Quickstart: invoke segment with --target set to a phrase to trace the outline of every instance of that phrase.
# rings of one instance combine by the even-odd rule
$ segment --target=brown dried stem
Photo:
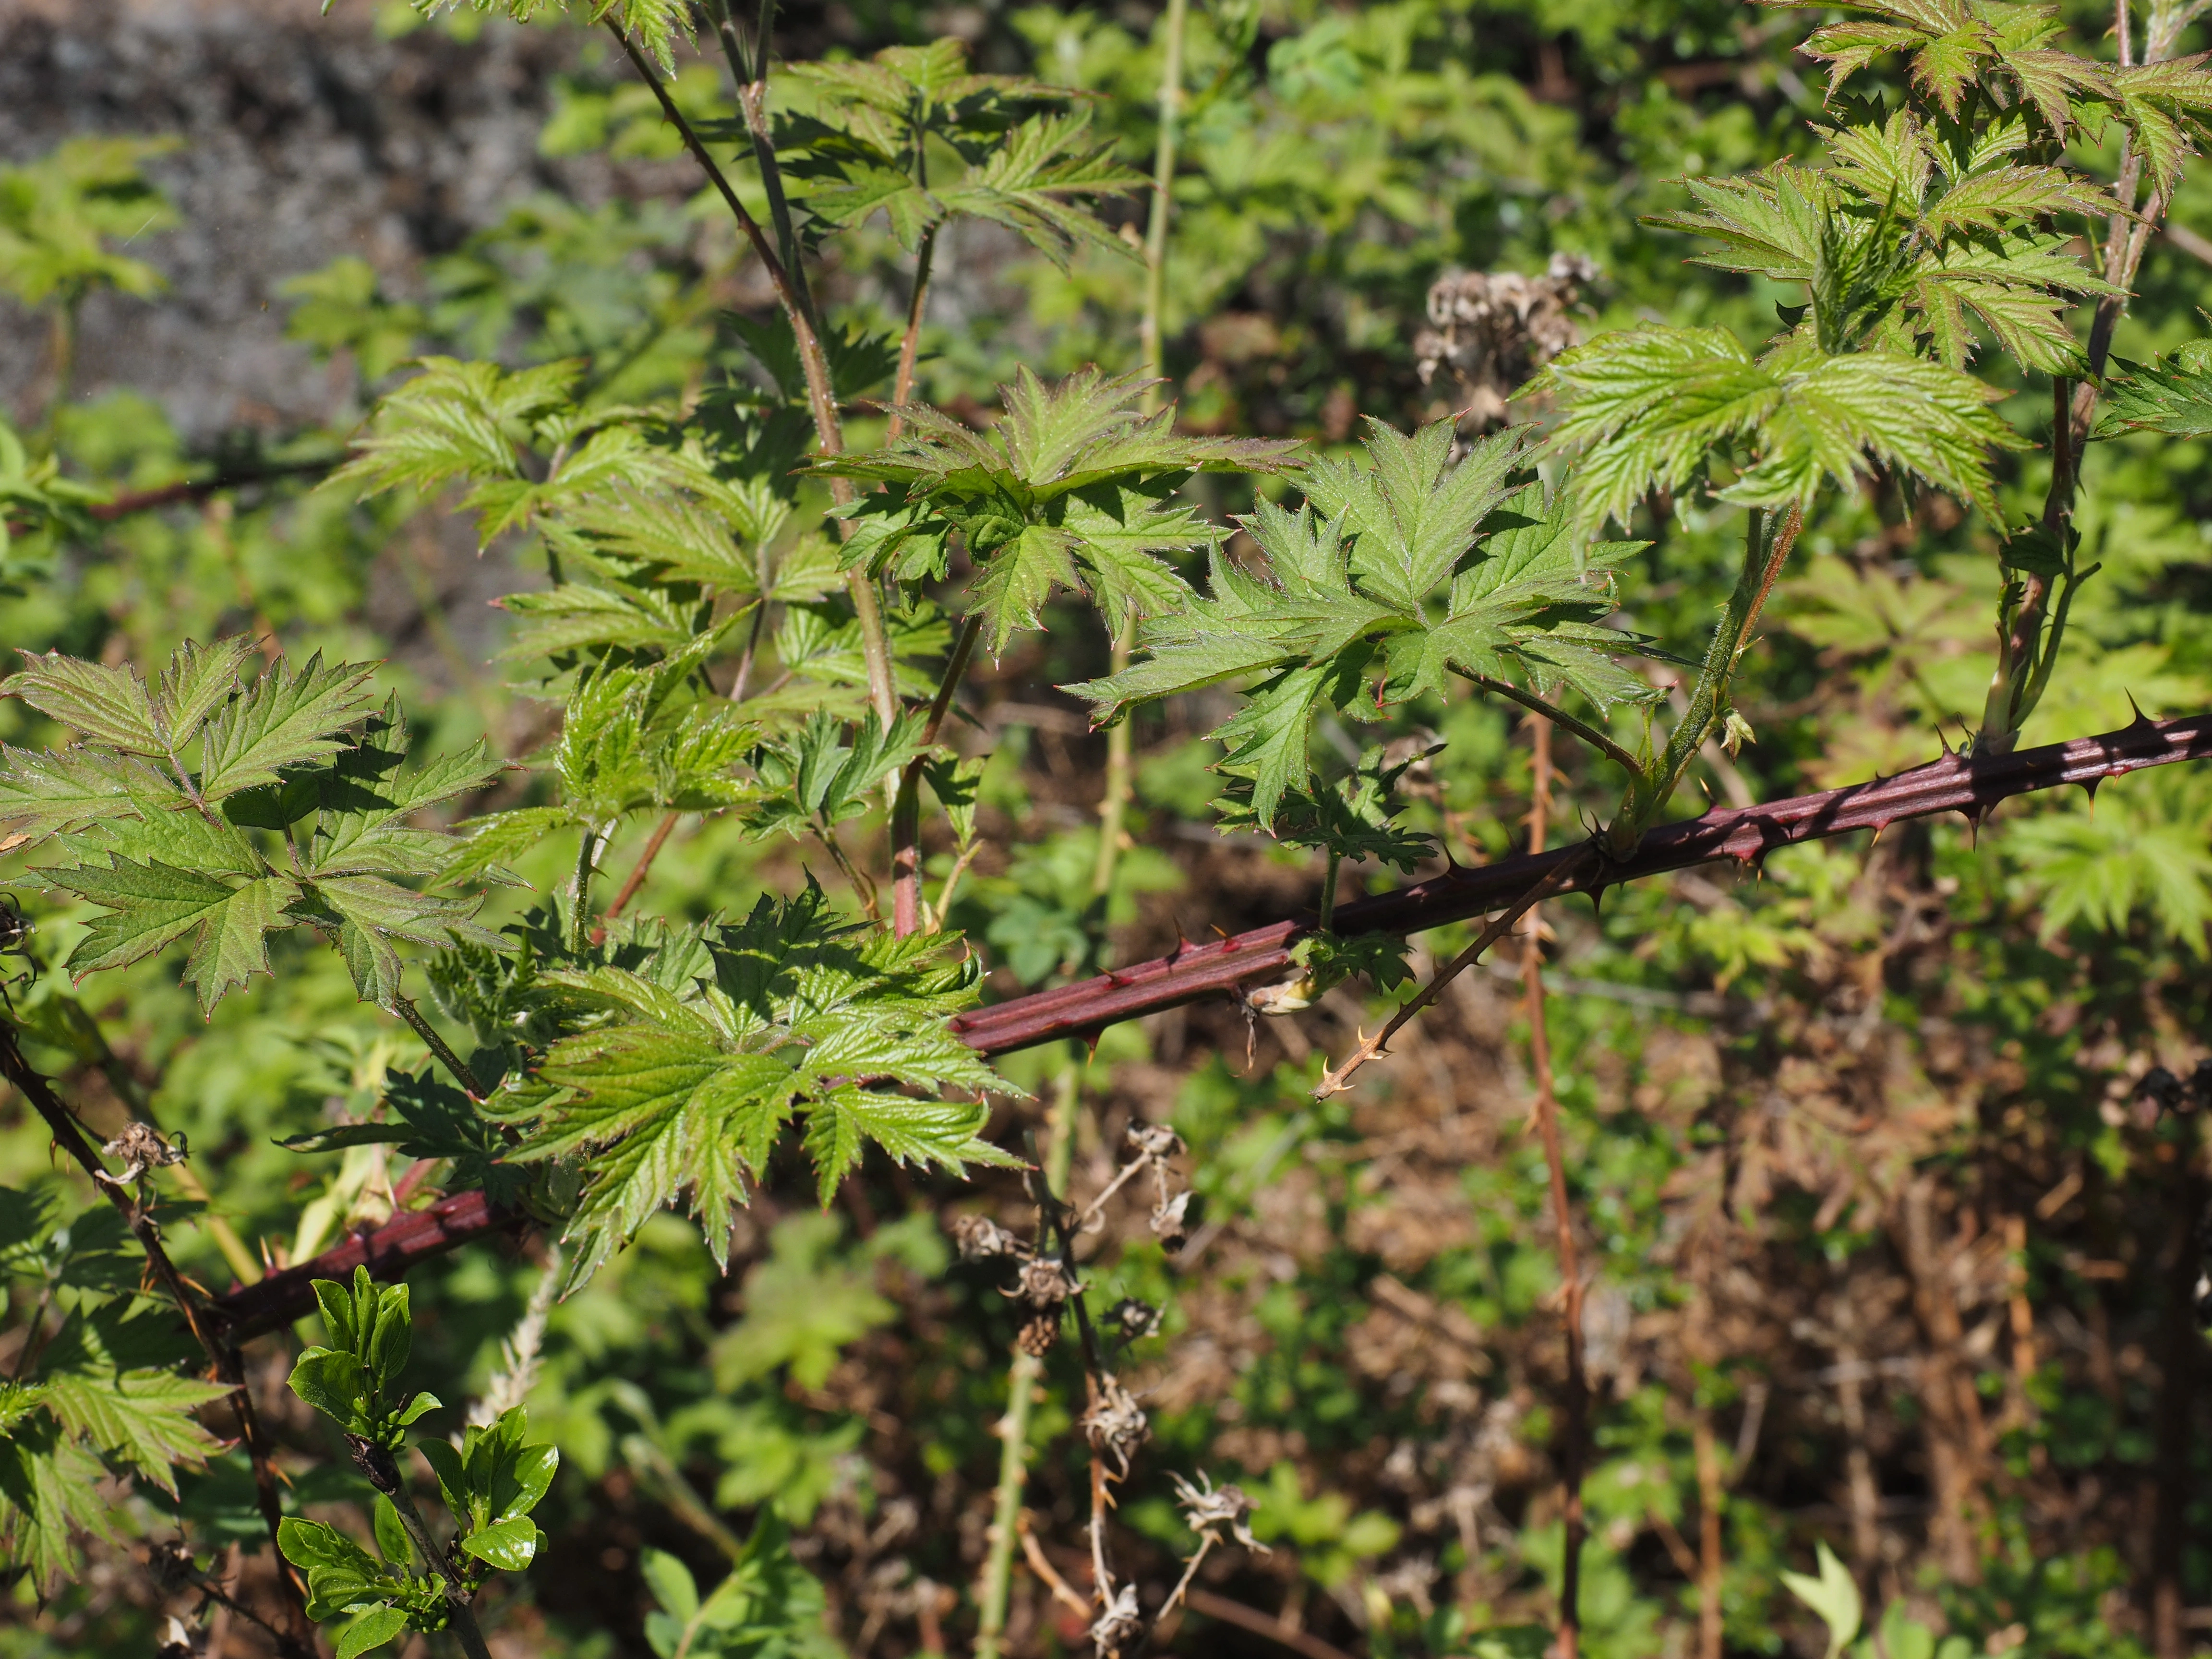
[[[56,1145],[70,1155],[119,1212],[146,1256],[150,1270],[174,1302],[217,1379],[231,1389],[229,1399],[253,1469],[258,1500],[274,1549],[283,1513],[270,1451],[246,1383],[238,1352],[219,1335],[219,1328],[167,1253],[149,1209],[135,1201],[126,1183],[112,1178],[76,1119],[45,1078],[22,1055],[15,1026],[0,1019],[0,1074],[21,1094],[46,1124]],[[289,1632],[288,1653],[304,1659],[314,1651],[300,1582],[279,1550],[276,1558]]]

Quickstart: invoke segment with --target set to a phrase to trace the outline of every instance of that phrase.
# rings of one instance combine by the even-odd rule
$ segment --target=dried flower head
[[[1159,1329],[1164,1317],[1163,1310],[1133,1298],[1124,1298],[1108,1310],[1104,1316],[1105,1322],[1115,1328],[1125,1341],[1132,1341],[1156,1334]]]
[[[1186,1148],[1177,1132],[1169,1126],[1139,1121],[1132,1123],[1126,1133],[1128,1142],[1140,1158],[1149,1160],[1162,1160],[1181,1155]]]
[[[191,1582],[197,1572],[197,1565],[190,1550],[179,1539],[155,1541],[149,1549],[149,1567],[156,1582],[165,1589],[173,1589]]]
[[[1154,1206],[1151,1218],[1152,1231],[1159,1238],[1164,1249],[1171,1254],[1179,1252],[1186,1243],[1194,1218],[1192,1214],[1195,1194],[1187,1189],[1170,1199],[1164,1199]]]
[[[1544,275],[1532,276],[1516,272],[1451,272],[1440,278],[1429,291],[1427,309],[1430,326],[1418,332],[1413,347],[1421,382],[1430,385],[1440,369],[1449,368],[1464,400],[1462,430],[1480,430],[1505,420],[1510,395],[1540,368],[1577,342],[1578,333],[1571,313],[1583,289],[1596,277],[1595,266],[1583,256],[1555,252]]]
[[[962,1261],[972,1261],[1028,1255],[1028,1246],[1019,1238],[986,1216],[963,1214],[954,1218],[950,1226]]]
[[[164,1140],[155,1130],[143,1122],[133,1121],[102,1147],[107,1156],[122,1161],[125,1166],[119,1176],[108,1178],[116,1185],[125,1185],[137,1181],[150,1170],[184,1163],[188,1154],[185,1139],[180,1134],[174,1146]]]
[[[1058,1258],[1036,1258],[1024,1261],[1014,1286],[1000,1293],[1024,1302],[1034,1310],[1054,1313],[1068,1298],[1083,1289]]]
[[[1214,1545],[1224,1542],[1219,1529],[1226,1526],[1236,1542],[1265,1554],[1270,1553],[1267,1547],[1259,1543],[1249,1530],[1249,1519],[1255,1502],[1234,1484],[1215,1488],[1202,1469],[1196,1486],[1175,1474],[1171,1478],[1186,1523],[1200,1538]]]
[[[1142,1634],[1144,1622],[1133,1583],[1122,1585],[1091,1628],[1090,1633],[1099,1656],[1115,1656]]]
[[[1036,1313],[1023,1323],[1017,1334],[1016,1346],[1021,1352],[1036,1358],[1042,1358],[1056,1346],[1060,1335],[1062,1321],[1058,1310]]]
[[[1095,1451],[1113,1464],[1118,1478],[1127,1479],[1133,1455],[1149,1438],[1149,1420],[1141,1407],[1117,1379],[1109,1374],[1100,1377],[1097,1392],[1080,1424],[1087,1440]]]
[[[205,1638],[204,1632],[196,1631],[172,1614],[167,1618],[163,1636],[156,1651],[156,1659],[197,1659]]]

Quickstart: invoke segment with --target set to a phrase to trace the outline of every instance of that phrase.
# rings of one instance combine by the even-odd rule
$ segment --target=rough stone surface
[[[410,292],[421,258],[453,248],[527,189],[557,183],[590,196],[592,180],[534,150],[550,74],[577,52],[577,33],[493,25],[465,44],[434,27],[381,39],[364,0],[343,0],[330,19],[318,18],[312,0],[108,0],[65,5],[38,0],[0,0],[0,162],[28,161],[75,135],[171,134],[183,143],[149,169],[180,209],[183,223],[131,248],[169,278],[171,291],[151,302],[101,295],[87,305],[77,383],[81,397],[128,384],[162,398],[190,443],[201,444],[241,425],[275,429],[329,417],[344,388],[283,335],[283,283],[349,252],[366,258],[398,293]],[[0,401],[21,414],[46,374],[46,333],[17,313],[0,332]]]

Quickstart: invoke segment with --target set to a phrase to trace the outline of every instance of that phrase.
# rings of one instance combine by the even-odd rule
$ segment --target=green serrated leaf
[[[369,713],[374,705],[366,689],[374,672],[370,666],[344,664],[324,666],[319,653],[295,673],[280,661],[266,671],[244,695],[215,716],[205,729],[199,788],[205,798],[213,801],[240,791],[277,781],[281,768],[336,756],[344,746],[335,735]]]
[[[25,652],[25,667],[0,684],[0,691],[21,699],[90,740],[131,755],[161,758],[167,753],[147,688],[134,668],[87,662],[54,652],[43,655]]]

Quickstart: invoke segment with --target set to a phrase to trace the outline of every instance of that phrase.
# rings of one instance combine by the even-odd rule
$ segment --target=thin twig
[[[1197,1573],[1216,1540],[1209,1534],[1201,1534],[1198,1549],[1186,1563],[1184,1571],[1170,1595],[1153,1616],[1153,1624],[1156,1628],[1181,1604],[1190,1589]]]
[[[670,836],[681,814],[675,811],[663,815],[635,864],[610,903],[602,918],[602,924],[615,921],[623,913],[643,884],[653,863]]]
[[[1206,1590],[1194,1588],[1188,1593],[1187,1601],[1194,1612],[1236,1626],[1312,1659],[1352,1659],[1344,1650],[1307,1632],[1297,1630],[1258,1610]]]
[[[885,441],[896,441],[903,430],[905,409],[911,403],[918,358],[919,342],[930,285],[938,228],[933,226],[925,233],[917,253],[915,283],[905,331],[902,337]]]
[[[56,1143],[77,1163],[120,1213],[209,1362],[217,1379],[230,1389],[229,1397],[253,1470],[258,1503],[274,1549],[283,1513],[270,1448],[262,1431],[236,1350],[222,1340],[191,1285],[169,1257],[152,1215],[133,1200],[125,1184],[112,1178],[71,1113],[43,1076],[23,1057],[14,1025],[0,1019],[0,1073],[40,1114]],[[311,1629],[299,1580],[278,1549],[277,1575],[284,1593],[294,1640],[306,1653],[313,1653]]]
[[[1101,1608],[1109,1606],[1118,1588],[1105,1553],[1105,1518],[1112,1505],[1107,1488],[1107,1475],[1103,1455],[1094,1452],[1090,1461],[1090,1489],[1091,1496],[1089,1535],[1092,1560],[1096,1605]],[[1087,1379],[1091,1389],[1090,1403],[1097,1404],[1096,1377]]]
[[[873,882],[854,866],[837,839],[835,829],[815,823],[809,826],[811,833],[829,854],[847,881],[869,921],[880,921],[878,890]]]
[[[443,1567],[450,1573],[453,1565],[438,1545],[402,1478],[386,1493],[407,1532],[430,1571]],[[448,1581],[445,1595],[449,1626],[469,1659],[491,1659],[489,1650],[470,1604],[470,1595],[456,1577]]]
[[[1547,1159],[1561,1283],[1567,1356],[1563,1465],[1565,1532],[1557,1659],[1577,1659],[1580,1635],[1579,1604],[1580,1555],[1586,1534],[1582,1490],[1586,1449],[1588,1392],[1583,1360],[1583,1291],[1571,1218],[1546,1021],[1540,915],[1533,904],[1528,910],[1523,958],[1536,1122]],[[1529,826],[1532,853],[1543,850],[1550,797],[1549,726],[1540,718],[1534,723],[1534,776]]]
[[[986,1559],[977,1589],[978,1624],[975,1651],[977,1659],[998,1659],[1010,1600],[1012,1551],[1023,1516],[1021,1500],[1026,1480],[1029,1431],[1036,1389],[1044,1372],[1042,1359],[1018,1347],[1008,1366],[1008,1407],[996,1430],[1002,1440],[1000,1467]],[[1048,1188],[1066,1186],[1071,1166],[1080,1076],[1073,1066],[1065,1066],[1059,1078],[1042,1162]],[[1089,1612],[1079,1602],[1077,1611]]]
[[[1078,1231],[1089,1231],[1092,1223],[1100,1218],[1108,1201],[1136,1176],[1152,1165],[1152,1159],[1141,1157],[1125,1164],[1109,1185],[1098,1194],[1080,1214],[1077,1224]]]
[[[1525,913],[1567,885],[1572,878],[1596,862],[1596,843],[1590,841],[1567,860],[1562,861],[1504,909],[1492,917],[1473,942],[1436,974],[1419,993],[1400,1007],[1373,1038],[1363,1037],[1340,1066],[1326,1074],[1313,1092],[1321,1100],[1345,1091],[1352,1077],[1366,1064],[1387,1053],[1389,1040],[1436,1000],[1455,978],[1480,959],[1484,951],[1513,928]]]
[[[964,621],[942,674],[921,737],[921,750],[902,770],[895,793],[891,817],[894,929],[896,936],[903,939],[921,927],[922,914],[920,833],[920,787],[923,774],[956,693],[964,677],[981,629],[983,615],[980,608]]]
[[[1024,1559],[1057,1601],[1086,1620],[1091,1615],[1091,1607],[1071,1587],[1048,1560],[1030,1525],[1029,1513],[1024,1510],[1018,1520],[1018,1534]]]

